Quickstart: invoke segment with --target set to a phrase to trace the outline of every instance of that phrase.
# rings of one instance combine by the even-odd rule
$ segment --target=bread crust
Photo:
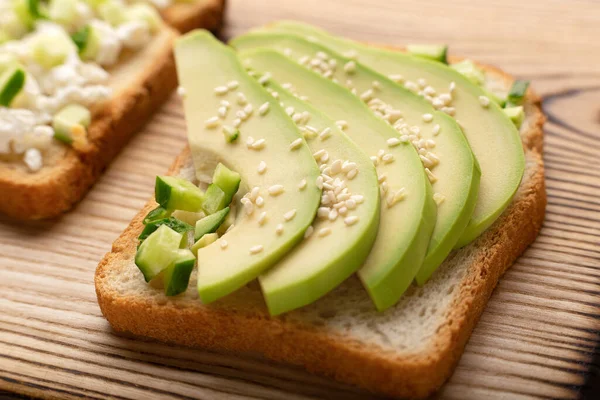
[[[143,216],[156,204],[151,200],[115,242],[111,253],[107,254],[98,267],[95,278],[96,291],[101,311],[116,331],[131,333],[173,343],[239,353],[249,352],[261,354],[276,361],[302,366],[310,371],[384,395],[405,398],[425,398],[440,388],[450,375],[458,362],[470,335],[500,277],[536,237],[542,225],[546,204],[543,162],[541,155],[544,117],[540,109],[539,98],[529,89],[525,100],[526,120],[521,130],[527,163],[526,176],[513,201],[497,221],[474,242],[469,245],[475,256],[453,299],[449,312],[426,351],[414,353],[408,356],[393,354],[376,346],[353,341],[351,337],[339,335],[317,326],[308,326],[296,321],[269,317],[262,301],[251,302],[246,298],[237,305],[235,298],[225,298],[227,306],[203,305],[199,302],[189,306],[178,306],[175,302],[164,304],[143,296],[119,293],[111,284],[111,275],[133,260],[135,252],[136,238],[141,229]],[[174,163],[169,172],[176,175],[189,159],[189,150],[185,150]],[[486,66],[488,73],[497,75],[498,79],[512,79],[509,75]]]
[[[208,30],[215,31],[220,29],[223,22],[223,17],[227,0],[196,0],[190,3],[177,3],[160,12],[165,22],[182,33],[201,27]]]

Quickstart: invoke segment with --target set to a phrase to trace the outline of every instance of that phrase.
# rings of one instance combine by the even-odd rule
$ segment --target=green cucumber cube
[[[218,238],[219,237],[217,233],[209,233],[204,235],[195,242],[191,249],[192,253],[197,256],[197,253],[199,249],[207,246],[210,244],[214,243]]]
[[[17,96],[24,86],[25,80],[25,71],[21,67],[15,66],[7,68],[0,76],[0,106],[8,107],[16,96]]]
[[[155,197],[157,202],[164,208],[171,211],[176,210],[182,210],[186,211],[197,212],[201,210],[203,204],[204,194],[201,189],[188,180],[182,178],[167,176],[156,176]]]
[[[518,129],[520,128],[524,120],[525,114],[524,115],[524,110],[522,106],[517,106],[515,107],[508,107],[504,109],[503,108],[504,113],[508,116]]]
[[[177,232],[183,235],[182,241],[182,245],[187,245],[187,232],[192,231],[194,228],[190,225],[173,217],[168,218],[160,219],[147,223],[138,238],[142,242],[148,238],[151,234],[157,230],[160,226],[165,225]]]
[[[226,218],[230,210],[229,206],[223,209],[205,217],[197,221],[195,227],[194,240],[198,240],[205,235],[211,233],[216,232],[219,227],[223,222]]]
[[[196,262],[196,258],[190,249],[180,249],[175,252],[175,258],[171,264],[165,269],[162,275],[163,283],[166,296],[174,296],[186,291],[188,286],[190,277]]]
[[[529,81],[517,80],[513,84],[508,94],[508,106],[515,106],[522,105],[527,89],[529,85]]]
[[[425,58],[432,60],[441,62],[447,65],[447,57],[448,45],[407,45],[407,49],[410,54],[420,57]]]
[[[483,71],[478,67],[470,60],[465,60],[458,63],[452,64],[451,67],[463,75],[474,83],[481,86],[485,80],[485,76]]]
[[[77,8],[78,0],[51,0],[48,5],[48,15],[51,20],[58,23],[62,25],[71,26],[76,25],[78,21],[79,15]]]
[[[77,104],[71,104],[60,110],[53,118],[52,125],[54,129],[56,139],[70,145],[74,139],[74,132],[78,130],[84,135],[91,122],[91,112],[86,108]]]
[[[202,205],[204,212],[208,215],[214,214],[216,212],[226,207],[229,203],[227,202],[228,196],[218,185],[213,183],[209,185],[205,194],[204,201]]]
[[[220,187],[226,195],[225,203],[226,205],[230,204],[234,196],[237,192],[239,188],[241,180],[240,174],[229,169],[225,166],[219,162],[213,174],[213,183]]]
[[[140,246],[137,251],[135,258],[135,263],[142,273],[146,281],[149,282],[171,264],[176,257],[177,251],[180,247],[183,235],[165,225],[160,225],[158,229],[148,236]]]
[[[77,48],[79,53],[82,54],[86,49],[87,45],[89,42],[90,35],[91,33],[91,29],[90,25],[85,25],[79,30],[71,35],[72,40],[75,44]]]
[[[150,222],[160,219],[167,218],[171,215],[171,211],[169,211],[160,206],[158,206],[158,207],[150,211],[146,216],[143,221],[144,224],[148,224]]]

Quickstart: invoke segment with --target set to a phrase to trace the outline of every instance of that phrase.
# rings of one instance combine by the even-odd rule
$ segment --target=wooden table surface
[[[544,97],[544,106],[549,118],[545,131],[545,154],[548,203],[546,222],[538,239],[502,279],[471,338],[457,370],[438,396],[445,399],[575,398],[581,394],[594,363],[591,358],[598,343],[600,327],[600,40],[600,2],[579,0],[400,1],[394,0],[230,0],[223,37],[229,38],[259,24],[282,18],[306,20],[353,38],[393,44],[412,42],[444,42],[450,44],[451,52],[499,66],[519,77],[531,80],[535,90]],[[62,398],[88,397],[141,399],[162,398],[246,399],[369,398],[365,393],[289,368],[254,359],[234,357],[114,335],[97,306],[93,280],[95,266],[117,236],[152,193],[155,174],[164,173],[185,142],[182,109],[174,96],[118,157],[76,210],[55,221],[21,224],[0,218],[0,389],[35,396]]]

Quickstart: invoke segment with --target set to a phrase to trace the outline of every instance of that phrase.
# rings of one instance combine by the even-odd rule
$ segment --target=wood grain
[[[501,280],[474,333],[455,373],[437,397],[445,399],[483,399],[577,398],[593,365],[592,357],[598,345],[600,332],[600,83],[599,3],[581,0],[492,0],[487,2],[426,0],[417,1],[301,0],[229,0],[225,39],[262,23],[281,18],[295,18],[312,22],[352,38],[384,43],[449,42],[452,52],[496,65],[522,78],[530,79],[535,90],[542,95],[549,121],[546,126],[545,153],[548,205],[546,222],[538,239]],[[46,398],[285,399],[331,398],[370,398],[365,393],[289,368],[258,359],[242,358],[167,345],[113,334],[97,307],[92,276],[98,261],[152,192],[154,176],[164,172],[185,144],[185,126],[179,101],[174,96],[119,156],[77,209],[57,220],[23,224],[0,218],[0,389]]]

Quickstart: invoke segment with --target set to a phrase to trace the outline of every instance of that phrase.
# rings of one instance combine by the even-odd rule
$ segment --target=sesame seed
[[[264,148],[266,144],[266,141],[263,137],[263,139],[259,139],[252,143],[251,148],[251,149],[256,150],[260,150]]]
[[[285,112],[286,112],[288,116],[292,116],[293,115],[295,110],[294,111],[294,107],[288,106],[290,107],[285,108]]]
[[[228,89],[233,90],[237,89],[239,86],[239,82],[234,80],[233,80],[227,83],[227,85]]]
[[[342,130],[344,130],[348,128],[348,125],[347,121],[343,120],[338,120],[337,122],[336,120],[336,125]]]
[[[227,248],[228,244],[228,242],[226,240],[222,239],[220,241],[220,247],[223,249]]]
[[[262,208],[264,204],[264,198],[261,196],[257,196],[256,200],[255,201],[256,206],[259,206],[257,207]]]
[[[375,80],[373,81],[372,82],[372,87],[377,90],[380,90],[381,88],[381,83],[379,81]]]
[[[338,211],[335,209],[334,209],[330,211],[328,215],[328,219],[333,222],[334,221],[337,219],[338,215]]]
[[[342,161],[338,159],[331,164],[331,174],[334,175],[338,174],[342,169]]]
[[[260,189],[259,187],[253,187],[253,188],[250,193],[249,197],[251,201],[254,201],[257,197],[259,195]]]
[[[249,136],[246,141],[246,144],[248,148],[252,148],[251,147],[254,142],[254,138],[250,136]]]
[[[349,180],[351,180],[355,178],[358,173],[358,169],[354,169],[350,171],[346,174],[346,175]]]
[[[370,156],[370,158],[374,165],[377,166],[379,163],[379,159],[375,156]]]
[[[456,86],[455,82],[453,81],[452,81],[449,86],[449,90],[451,94],[454,90],[455,90]]]
[[[400,144],[401,143],[400,139],[396,138],[390,138],[386,141],[389,147],[394,147]]]
[[[426,87],[427,86],[427,82],[424,78],[420,78],[417,80],[417,84],[422,88]]]
[[[349,216],[344,219],[344,223],[348,226],[352,226],[353,225],[359,221],[359,217],[357,216]]]
[[[247,114],[242,110],[238,110],[235,115],[237,115],[235,116],[243,121],[244,121],[248,118],[248,114]]]
[[[454,116],[455,114],[455,108],[453,107],[443,107],[442,106],[441,111],[451,116]]]
[[[265,161],[261,161],[258,166],[257,171],[258,173],[262,175],[265,171],[266,173],[267,165]]]
[[[435,192],[437,193],[434,193],[433,198],[436,203],[438,206],[444,202],[445,198],[445,197],[443,194],[439,193]]]
[[[205,127],[211,129],[217,127],[219,124],[219,118],[216,116],[210,118],[205,121]]]
[[[449,94],[446,93],[438,95],[438,99],[440,100],[446,105],[450,104],[452,100],[452,96]]]
[[[387,182],[382,182],[380,186],[382,193],[386,193],[388,189],[388,185]]]
[[[380,183],[384,182],[387,178],[388,177],[384,174],[379,174],[378,177],[378,182]]]
[[[249,116],[251,115],[253,111],[253,107],[252,104],[248,104],[244,107],[243,111]]]
[[[343,206],[338,209],[338,211],[339,215],[344,216],[346,216],[348,211],[347,207]]]
[[[177,93],[180,97],[184,98],[186,95],[187,94],[185,88],[181,86],[180,85],[177,89]]]
[[[323,129],[319,135],[319,137],[321,140],[325,140],[331,136],[331,129],[328,127],[327,127]]]
[[[435,165],[439,164],[440,160],[435,154],[431,152],[427,152],[426,157],[431,160],[434,164]]]
[[[267,216],[267,212],[265,211],[259,215],[258,220],[259,225],[263,226],[265,222],[266,224]]]
[[[330,208],[328,207],[319,207],[317,211],[317,216],[320,218],[324,219],[328,217],[329,216]]]
[[[324,77],[327,78],[331,78],[333,74],[334,73],[330,70],[329,70],[324,73],[323,74]]]
[[[292,209],[283,215],[285,221],[289,221],[293,219],[296,215],[296,209]]]
[[[348,61],[344,66],[344,71],[349,74],[351,74],[355,72],[356,68],[356,63],[353,61]]]
[[[349,210],[353,210],[355,209],[357,205],[355,200],[351,199],[349,199],[345,201],[345,205]]]
[[[484,96],[479,96],[479,101],[481,105],[485,108],[487,108],[488,107],[490,103],[490,99],[488,97]]]
[[[440,133],[440,130],[441,128],[439,124],[436,124],[432,130],[433,135],[436,136]]]
[[[354,195],[350,197],[352,198],[350,199],[354,200],[357,204],[362,204],[364,201],[364,196],[360,195]]]
[[[252,215],[254,211],[254,206],[252,202],[250,201],[246,201],[248,202],[244,203],[244,208],[246,215]]]
[[[299,190],[303,190],[306,187],[307,183],[306,179],[302,179],[298,185]]]
[[[329,228],[323,228],[319,230],[318,235],[320,237],[324,237],[330,234],[331,233],[331,229]]]
[[[277,224],[275,232],[276,230],[277,235],[281,235],[283,233],[284,229],[284,225],[282,224]]]
[[[217,113],[220,118],[223,119],[226,117],[227,111],[228,111],[226,107],[221,106],[220,108],[219,106]]]
[[[418,88],[417,84],[411,81],[406,81],[404,85],[406,89],[410,90],[411,91],[417,91],[418,89]]]
[[[271,78],[271,74],[268,72],[261,76],[258,81],[261,85],[265,85]]]
[[[434,98],[432,102],[432,104],[436,109],[440,109],[441,108],[445,105],[443,101],[442,100],[438,98]]]
[[[372,99],[373,95],[373,91],[372,89],[368,89],[360,95],[360,99],[365,102],[366,102]]]
[[[430,139],[427,139],[425,143],[427,148],[431,148],[430,149],[435,147],[436,143],[434,140]]]
[[[215,94],[219,95],[223,95],[227,93],[229,90],[227,86],[217,86],[219,87],[215,87],[214,90]]]
[[[434,166],[433,162],[427,157],[423,155],[421,155],[419,156],[422,162],[425,167],[430,168]]]
[[[393,81],[397,83],[400,83],[404,81],[404,79],[402,75],[398,74],[392,74],[387,76],[389,77],[388,78]]]
[[[312,225],[308,227],[304,234],[304,238],[306,239],[310,237],[313,234],[314,230],[314,229]]]
[[[304,56],[300,58],[299,58],[298,62],[303,65],[305,65],[309,60],[309,56]]]
[[[394,157],[393,154],[388,154],[390,153],[386,154],[382,157],[383,162],[387,164],[388,163],[390,163],[394,161]]]
[[[256,254],[262,252],[264,249],[262,245],[258,245],[251,247],[249,251],[251,255]]]
[[[345,161],[342,166],[342,171],[345,173],[357,168],[357,164],[353,162],[347,161]]]
[[[245,95],[242,92],[238,92],[236,96],[237,97],[237,101],[238,105],[242,105],[242,106],[247,104],[247,100]]]
[[[427,114],[423,114],[422,117],[423,121],[427,122],[431,122],[433,119],[433,115],[429,113],[425,113]]]
[[[241,124],[242,123],[241,119],[237,118],[233,120],[232,123],[234,127],[238,128]]]
[[[423,94],[427,95],[432,96],[436,94],[436,90],[432,87],[430,86],[428,86],[423,89]]]
[[[437,181],[437,177],[433,174],[429,168],[425,168],[426,173],[431,183],[435,183]]]
[[[324,185],[323,178],[322,176],[318,176],[316,180],[316,185],[319,189],[323,189]]]
[[[326,163],[329,159],[329,155],[326,151],[321,157],[320,159],[321,163]]]
[[[277,196],[283,193],[284,191],[284,187],[281,185],[272,185],[272,186],[268,188],[268,191],[271,196]]]
[[[226,108],[230,108],[231,105],[229,101],[225,100],[221,100],[220,103],[220,105]]]

